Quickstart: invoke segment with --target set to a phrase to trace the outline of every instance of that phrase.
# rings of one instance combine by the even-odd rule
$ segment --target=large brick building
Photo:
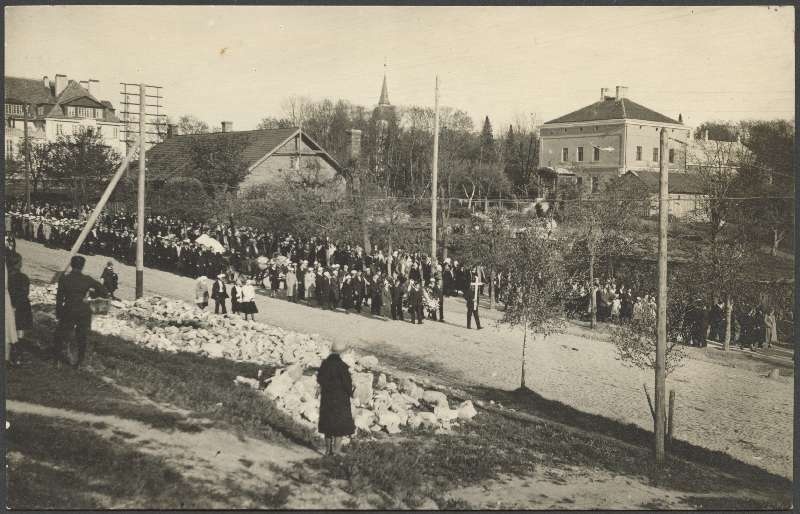
[[[633,101],[626,97],[627,87],[617,86],[615,96],[608,96],[606,88],[602,88],[599,101],[568,114],[544,123],[540,130],[540,166],[556,172],[574,174],[578,183],[588,192],[598,192],[603,184],[628,171],[653,171],[659,168],[659,145],[661,128],[667,128],[671,139],[668,162],[671,171],[686,171],[686,145],[675,141],[689,142],[690,128],[684,125],[680,119],[676,120],[652,110]]]
[[[115,110],[109,101],[97,99],[94,95],[99,81],[94,80],[80,81],[68,80],[67,75],[57,74],[52,82],[46,75],[41,80],[4,76],[5,129],[5,158],[18,158],[24,137],[26,107],[29,107],[28,135],[33,144],[48,141],[54,141],[60,136],[66,136],[89,130],[99,133],[106,144],[121,154],[125,154],[125,144],[122,139],[123,123],[117,118]]]
[[[198,145],[210,145],[222,141],[243,148],[241,158],[248,171],[246,177],[240,185],[241,191],[258,185],[272,183],[287,178],[305,176],[301,173],[312,169],[321,182],[341,177],[342,167],[323,149],[304,132],[298,128],[256,130],[235,132],[230,130],[231,126],[230,122],[222,122],[223,131],[215,133],[183,135],[169,135],[165,141],[154,146],[147,153],[147,173],[151,178],[166,179],[177,176],[192,176],[194,148]],[[344,188],[344,179],[339,181]]]

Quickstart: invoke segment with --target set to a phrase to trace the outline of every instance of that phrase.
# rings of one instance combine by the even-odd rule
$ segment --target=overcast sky
[[[119,82],[144,82],[163,86],[164,102],[171,117],[191,113],[214,125],[230,119],[237,130],[252,129],[264,115],[281,116],[281,100],[290,95],[348,100],[368,107],[377,104],[386,59],[390,101],[396,105],[433,105],[435,73],[440,75],[442,104],[466,109],[478,123],[488,113],[496,129],[519,116],[540,123],[597,101],[600,87],[628,86],[628,97],[673,118],[682,113],[687,124],[695,126],[708,119],[794,118],[794,12],[792,7],[380,7],[30,6],[5,8],[5,75],[37,78],[62,73],[75,80],[100,79],[101,96],[119,106]]]

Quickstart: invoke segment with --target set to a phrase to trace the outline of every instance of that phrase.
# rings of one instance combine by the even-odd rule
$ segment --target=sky
[[[161,85],[166,111],[172,118],[191,113],[213,126],[224,120],[234,122],[234,130],[253,129],[264,116],[282,116],[281,101],[292,95],[345,100],[372,108],[377,103],[385,70],[392,105],[433,105],[436,74],[440,81],[440,104],[467,110],[479,127],[487,114],[496,129],[516,120],[539,124],[600,100],[600,87],[628,86],[628,98],[675,119],[681,113],[686,124],[694,127],[706,120],[794,118],[794,8],[789,6],[586,7],[522,6],[517,7],[201,6],[5,6],[5,75],[38,78],[62,73],[75,80],[99,79],[99,96],[120,108],[120,81]]]

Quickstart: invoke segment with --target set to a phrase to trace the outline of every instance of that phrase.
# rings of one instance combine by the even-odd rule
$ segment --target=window
[[[641,146],[637,146],[636,149],[636,159],[637,161],[641,161],[642,159],[642,148]]]
[[[22,104],[13,104],[5,103],[5,114],[8,115],[20,115],[20,117],[24,113]]]
[[[37,110],[38,114],[41,116],[45,115],[44,114],[44,106],[39,106]]]
[[[11,140],[6,140],[6,155],[9,157],[13,156],[13,141]]]
[[[564,147],[562,150],[561,162],[567,162],[569,159],[569,152],[568,148]]]
[[[56,126],[56,133],[57,135],[61,135],[64,133],[63,130],[63,126],[61,123],[57,123]]]
[[[669,163],[673,163],[675,162],[674,159],[675,158],[674,149],[669,149],[669,156],[668,154]]]
[[[596,177],[591,177],[591,192],[596,194],[599,190],[599,177],[594,176]]]
[[[584,160],[584,156],[583,147],[578,147],[577,150],[577,160],[578,162],[582,162]]]
[[[583,177],[578,177],[576,178],[577,182],[577,186],[578,185],[580,189],[581,188],[583,184]]]
[[[653,162],[658,162],[659,158],[659,149],[656,147],[654,147],[653,150],[653,159],[652,157]]]
[[[95,113],[94,117],[97,119],[103,119],[103,109],[95,109]]]
[[[593,160],[595,161],[599,161],[600,159],[600,151],[599,147],[594,147],[593,150]]]
[[[97,126],[96,128],[96,132],[98,135],[102,135],[102,126]]]
[[[114,139],[118,138],[118,129],[119,128],[115,127],[113,129],[113,137]]]

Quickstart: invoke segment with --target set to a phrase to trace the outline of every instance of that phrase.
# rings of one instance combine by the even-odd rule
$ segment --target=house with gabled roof
[[[304,131],[296,127],[291,128],[242,131],[232,131],[232,122],[222,122],[222,132],[199,134],[176,135],[174,125],[164,141],[155,145],[146,153],[147,173],[150,180],[165,181],[175,177],[192,177],[194,172],[195,150],[198,146],[210,146],[222,142],[241,149],[241,159],[247,170],[247,175],[239,186],[239,190],[245,190],[257,185],[273,183],[285,179],[308,180],[332,184],[339,188],[345,188],[342,166]]]
[[[668,161],[671,172],[686,172],[686,145],[690,138],[691,129],[683,124],[681,114],[676,120],[640,104],[627,97],[627,87],[617,86],[615,96],[609,96],[607,88],[601,88],[600,100],[582,108],[546,122],[540,127],[540,168],[547,168],[557,174],[567,172],[576,174],[578,184],[588,192],[595,193],[602,189],[602,184],[628,171],[657,171],[659,167],[660,129],[667,128],[670,141]]]
[[[5,158],[18,156],[23,141],[27,110],[28,134],[33,143],[56,140],[60,135],[70,135],[89,130],[99,133],[107,144],[121,154],[125,154],[125,145],[122,132],[123,124],[119,119],[111,102],[99,99],[95,96],[99,82],[92,79],[80,82],[68,79],[66,75],[57,74],[52,82],[46,75],[41,79],[4,76],[5,130]]]

